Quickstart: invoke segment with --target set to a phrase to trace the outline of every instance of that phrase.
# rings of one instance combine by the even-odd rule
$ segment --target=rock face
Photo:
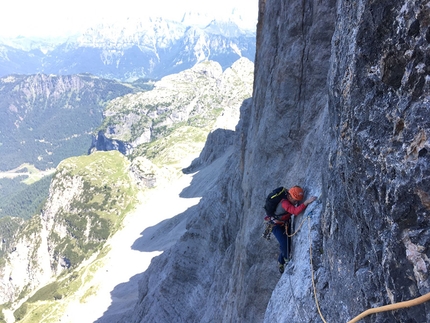
[[[106,137],[103,131],[98,131],[97,136],[93,136],[91,146],[89,150],[89,154],[92,151],[107,151],[116,150],[120,152],[125,155],[127,153],[128,149],[130,149],[127,144],[119,140],[110,140],[112,139]]]
[[[430,255],[429,207],[426,201],[430,188],[429,150],[430,119],[429,86],[430,76],[429,2],[424,1],[413,4],[407,1],[377,2],[360,1],[355,8],[346,2],[337,8],[339,16],[332,42],[331,66],[328,81],[331,140],[334,144],[330,150],[328,176],[324,183],[325,208],[322,217],[321,228],[324,239],[321,245],[323,249],[320,284],[327,287],[320,291],[322,299],[334,299],[338,305],[324,305],[330,309],[327,319],[335,319],[335,311],[345,320],[356,315],[359,310],[411,299],[430,291],[429,279]],[[430,303],[402,311],[380,314],[371,321],[408,322],[426,322],[430,320]],[[347,31],[340,27],[351,26]]]
[[[215,160],[221,157],[225,154],[225,149],[233,144],[235,136],[234,131],[226,129],[216,129],[208,135],[205,146],[197,159],[193,160],[190,166],[182,170],[185,173],[191,173],[195,172],[204,166],[210,164]]]
[[[204,175],[204,162],[193,164],[201,167],[191,187],[184,191],[191,196],[202,196],[198,211],[188,224],[187,231],[178,243],[153,260],[140,285],[140,296],[135,308],[126,318],[128,322],[319,322],[320,314],[329,322],[347,322],[366,309],[411,299],[429,292],[430,248],[429,212],[430,176],[429,159],[430,111],[429,94],[430,70],[429,3],[404,1],[288,1],[260,0],[253,100],[243,104],[232,149],[218,147],[226,160],[215,185],[200,186],[199,177]],[[295,219],[296,230],[303,223],[293,240],[293,260],[282,276],[276,270],[278,244],[261,239],[264,196],[280,184],[289,187],[297,184],[303,186],[308,195],[317,195],[320,201],[309,206],[310,218],[300,216]],[[362,320],[366,322],[430,322],[430,303],[407,309],[376,314]]]

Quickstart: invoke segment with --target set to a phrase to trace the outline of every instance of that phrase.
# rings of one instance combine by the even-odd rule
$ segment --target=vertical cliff
[[[339,4],[337,10],[338,18],[332,44],[331,67],[328,81],[330,92],[329,106],[333,146],[330,151],[328,175],[325,184],[326,206],[321,223],[323,242],[322,266],[329,274],[321,280],[327,282],[327,288],[321,291],[321,298],[336,300],[333,305],[324,305],[330,308],[330,316],[334,318],[336,310],[344,319],[353,316],[362,309],[408,300],[429,292],[430,249],[429,212],[430,174],[429,163],[430,105],[429,101],[430,89],[430,3],[426,1],[359,1],[355,5],[346,2]],[[428,322],[430,318],[430,303],[406,310],[379,314],[368,322]],[[344,276],[349,278],[343,284]]]
[[[429,216],[430,173],[429,164],[430,106],[429,102],[430,66],[429,1],[333,1],[300,0],[290,1],[260,0],[253,99],[243,104],[232,150],[225,148],[226,154],[210,165],[202,160],[193,185],[185,191],[191,196],[202,196],[198,209],[188,222],[187,231],[177,244],[155,259],[141,281],[139,301],[128,319],[133,322],[161,321],[194,322],[320,322],[322,316],[329,322],[347,322],[365,309],[411,299],[429,292],[430,243]],[[302,185],[308,194],[319,196],[319,202],[311,205],[306,212],[310,217],[300,216],[295,219],[295,228],[300,229],[293,239],[293,259],[282,276],[277,271],[277,242],[261,239],[264,197],[274,188],[281,185],[287,186]],[[364,322],[430,322],[430,303],[403,310],[386,312],[366,318]],[[214,163],[222,169],[215,182],[203,182]]]
[[[305,224],[295,239],[295,260],[286,275],[282,277],[273,294],[266,315],[265,322],[304,321],[320,321],[310,279],[313,272],[321,313],[328,322],[347,322],[365,309],[411,299],[429,292],[429,211],[430,175],[428,154],[430,123],[429,86],[430,74],[429,1],[336,1],[295,1],[285,5],[266,0],[257,56],[253,114],[247,140],[254,145],[244,160],[252,165],[270,164],[272,170],[283,164],[284,173],[274,172],[288,185],[298,182],[320,197],[322,204],[314,206],[310,232]],[[407,309],[378,314],[364,320],[368,322],[426,322],[430,320],[428,304]],[[278,154],[272,157],[265,144],[274,128],[283,128],[284,140],[279,140]],[[309,232],[312,239],[312,272],[309,265],[308,242],[306,236]],[[255,183],[258,178],[250,178],[249,183]],[[283,121],[266,120],[275,117]],[[273,177],[260,175],[273,181]]]

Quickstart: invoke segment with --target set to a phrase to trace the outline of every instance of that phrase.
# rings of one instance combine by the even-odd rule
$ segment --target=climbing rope
[[[322,314],[319,304],[316,291],[316,286],[314,276],[313,264],[312,259],[312,248],[311,231],[311,227],[309,213],[307,219],[308,219],[309,233],[308,235],[309,239],[309,245],[310,261],[311,273],[313,290],[314,292],[314,297],[317,309],[319,314],[321,318],[324,323],[327,323]]]
[[[262,235],[262,237],[266,239],[266,240],[270,240],[271,235],[274,224],[273,224],[269,222],[264,222],[265,226],[265,229]],[[285,230],[285,235],[286,233],[287,237],[292,237],[297,234],[303,225],[306,219],[306,217],[304,217],[297,230],[292,234],[288,234],[287,230]]]
[[[311,210],[303,219],[299,227],[294,233],[290,235],[287,233],[287,237],[292,237],[297,234],[303,225],[307,218],[308,221],[309,231],[308,237],[309,235],[309,241],[310,245],[309,249],[310,255],[310,260],[311,272],[313,289],[314,293],[314,297],[318,312],[321,318],[324,323],[327,323],[323,316],[319,306],[319,303],[317,298],[315,281],[314,277],[314,273],[312,259],[312,246],[311,233],[310,216],[313,214],[314,210]],[[316,203],[319,204],[319,202]],[[291,281],[290,284],[291,286]],[[294,293],[293,296],[294,298]]]
[[[371,314],[387,311],[395,310],[409,307],[419,305],[425,302],[430,300],[430,291],[429,293],[411,300],[392,304],[374,308],[369,309],[363,312],[347,323],[354,323]]]
[[[411,300],[392,304],[374,308],[369,309],[363,312],[347,323],[355,323],[368,315],[387,311],[396,310],[400,309],[414,306],[422,304],[425,302],[430,301],[430,292],[426,294]],[[320,316],[323,322],[327,323],[322,314],[317,297],[316,290],[316,286],[314,278],[314,273],[312,259],[312,246],[311,233],[310,216],[313,212],[313,209],[308,215],[302,222],[303,223],[306,218],[308,219],[309,231],[308,238],[309,236],[309,245],[310,260],[312,283],[314,293],[314,297],[317,309]]]
[[[306,217],[304,217],[297,230],[292,234],[291,235],[287,233],[287,232],[286,230],[286,234],[288,237],[292,237],[298,233],[304,223],[306,219]]]

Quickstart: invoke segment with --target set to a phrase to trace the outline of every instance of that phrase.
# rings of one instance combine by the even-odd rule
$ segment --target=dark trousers
[[[289,257],[290,239],[285,233],[285,227],[282,225],[275,225],[272,230],[273,235],[275,236],[278,241],[280,245],[280,253],[278,258],[278,262],[282,264],[284,264],[286,259],[290,258]],[[292,234],[290,232],[291,229],[289,224],[288,226],[288,234]]]

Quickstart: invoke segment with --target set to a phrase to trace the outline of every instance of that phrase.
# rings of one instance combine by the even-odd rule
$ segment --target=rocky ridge
[[[229,68],[223,71],[219,63],[211,61],[198,64],[191,69],[166,77],[155,83],[152,91],[131,94],[111,101],[107,106],[104,113],[104,121],[93,141],[91,150],[120,150],[125,154],[134,158],[132,166],[137,177],[152,187],[157,180],[162,181],[164,176],[161,169],[166,168],[179,169],[189,166],[190,156],[194,156],[195,152],[202,149],[208,133],[214,129],[223,129],[225,134],[233,130],[239,117],[239,108],[242,101],[251,96],[253,77],[253,63],[245,58],[241,58]],[[172,152],[171,146],[178,148]]]
[[[31,312],[35,303],[52,299],[61,299],[79,286],[80,275],[79,266],[86,260],[96,257],[102,250],[107,239],[118,230],[124,217],[132,208],[136,200],[137,187],[129,172],[129,161],[117,151],[103,153],[99,152],[88,156],[71,158],[62,162],[58,167],[51,184],[49,197],[41,213],[22,224],[13,237],[13,247],[5,254],[0,271],[1,282],[0,297],[0,304],[14,304],[18,309],[14,314],[16,320],[22,319],[27,312]],[[33,315],[37,316],[37,307]],[[37,293],[33,292],[43,286]]]

